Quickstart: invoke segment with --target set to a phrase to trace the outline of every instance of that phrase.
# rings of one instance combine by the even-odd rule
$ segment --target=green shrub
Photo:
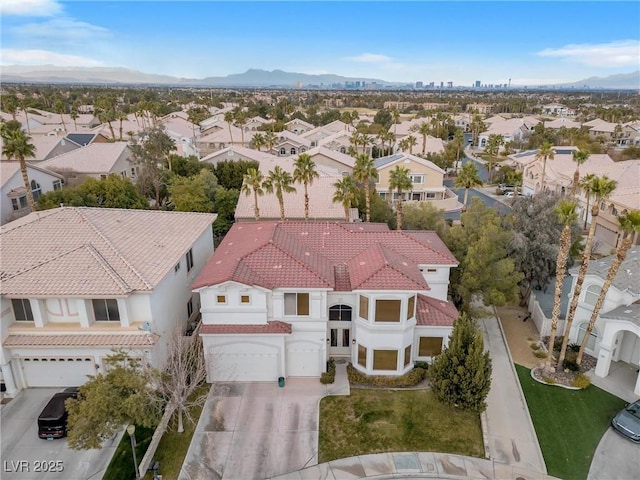
[[[547,354],[548,353],[540,350],[534,352],[534,356],[537,358],[546,358]]]
[[[573,359],[566,358],[563,363],[564,368],[576,372],[580,370],[580,365],[578,365],[576,361]]]
[[[347,366],[347,372],[350,383],[354,385],[362,385],[380,387],[389,387],[404,388],[414,386],[421,382],[426,377],[426,369],[419,367],[415,367],[409,372],[401,376],[375,375],[367,375],[359,371],[350,363]]]
[[[550,385],[554,385],[556,383],[555,379],[554,379],[550,377],[543,376],[543,381],[546,383]]]
[[[562,347],[563,337],[557,337],[554,342],[554,346],[553,347],[555,351],[560,351],[561,347]]]
[[[334,383],[336,371],[335,360],[331,357],[327,363],[327,372],[324,372],[321,374],[320,381],[323,384],[330,384]]]
[[[590,384],[590,378],[586,375],[580,372],[572,382],[572,386],[579,388],[584,389],[591,385]]]
[[[426,371],[429,367],[429,363],[425,361],[415,361],[414,363],[414,367],[421,368],[422,368]]]
[[[577,343],[571,343],[569,344],[568,345],[568,350],[570,350],[572,352],[579,352],[580,348],[581,345]]]
[[[533,343],[535,344],[530,344],[530,348],[535,351],[539,350],[540,349],[540,345],[537,343]]]

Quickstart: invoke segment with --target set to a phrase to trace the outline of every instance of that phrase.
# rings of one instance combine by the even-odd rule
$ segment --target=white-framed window
[[[595,306],[597,300],[602,289],[600,285],[593,284],[587,287],[585,292],[584,303],[589,304],[587,305]]]
[[[309,316],[309,293],[284,293],[284,299],[285,315],[290,316]]]
[[[589,339],[587,343],[586,348],[594,352],[596,346],[596,342],[599,335],[598,329],[594,327],[590,334]],[[577,343],[581,344],[583,340],[587,330],[588,322],[584,322],[578,326],[578,334]]]
[[[424,182],[424,174],[411,174],[410,177],[412,183],[415,184],[423,184]]]
[[[41,186],[35,180],[31,180],[30,185],[31,185],[31,189],[34,201],[37,201],[42,192],[41,191]]]
[[[194,265],[192,248],[187,252],[186,257],[187,271],[189,272],[193,267]]]
[[[116,299],[93,299],[92,301],[94,313],[94,317],[96,321],[118,322],[120,321],[118,304]]]
[[[426,192],[426,198],[429,199],[434,199],[436,198],[436,194],[433,192]]]
[[[281,148],[280,149],[280,154],[282,155],[286,155],[286,149],[287,148],[283,147]]]
[[[16,321],[29,321],[33,322],[34,319],[29,299],[13,299],[11,300],[14,313],[14,317]]]
[[[61,180],[54,180],[53,183],[53,191],[58,190],[62,188],[62,184]]]
[[[294,147],[293,146],[290,150],[290,154],[293,155],[297,154],[296,153],[296,148]]]

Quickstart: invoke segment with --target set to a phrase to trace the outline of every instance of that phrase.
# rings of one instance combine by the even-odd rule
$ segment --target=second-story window
[[[193,267],[194,265],[192,249],[191,249],[187,252],[186,257],[187,271],[189,272]]]
[[[284,293],[285,309],[285,315],[309,316],[309,293]]]
[[[34,319],[29,299],[11,299],[15,320],[18,321],[34,321]]]
[[[93,299],[92,301],[94,313],[94,317],[96,321],[101,321],[118,322],[120,321],[118,305],[116,299]]]

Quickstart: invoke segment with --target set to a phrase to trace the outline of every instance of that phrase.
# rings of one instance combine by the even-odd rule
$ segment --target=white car
[[[504,197],[511,198],[512,198],[516,196],[514,191],[509,191],[504,194]],[[525,195],[519,192],[518,192],[517,196],[520,197],[526,196]]]

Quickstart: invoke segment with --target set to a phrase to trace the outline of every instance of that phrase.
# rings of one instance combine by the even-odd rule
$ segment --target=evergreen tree
[[[487,408],[485,400],[490,390],[492,369],[489,353],[484,351],[484,347],[482,335],[468,316],[464,314],[456,320],[448,345],[440,355],[436,357],[428,372],[434,394],[441,402],[464,409],[482,412]]]

